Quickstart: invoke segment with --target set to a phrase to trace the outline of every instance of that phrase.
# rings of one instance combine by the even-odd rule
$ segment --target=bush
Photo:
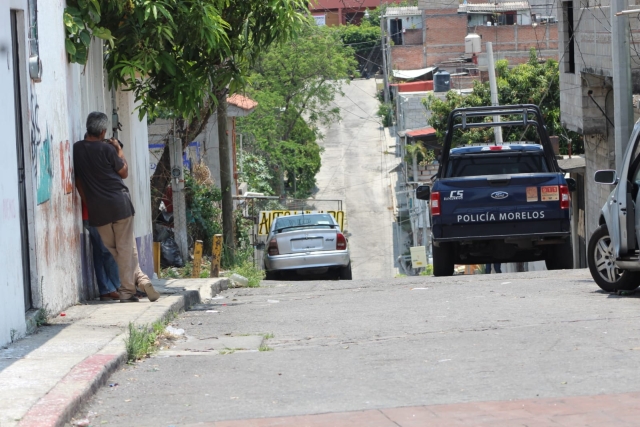
[[[388,127],[393,125],[393,104],[389,103],[381,103],[378,109],[377,115],[382,118],[382,122],[384,127]]]
[[[248,279],[248,287],[257,287],[260,285],[260,281],[264,278],[264,271],[259,269],[253,265],[252,259],[235,266],[231,269],[231,273],[238,274]]]
[[[185,173],[185,191],[187,223],[189,235],[195,240],[203,240],[203,253],[210,256],[211,252],[213,235],[218,234],[222,234],[222,221],[221,217],[222,211],[220,204],[222,197],[221,190],[215,186],[208,176],[199,177],[199,168],[207,166],[197,164],[194,168],[194,173]]]

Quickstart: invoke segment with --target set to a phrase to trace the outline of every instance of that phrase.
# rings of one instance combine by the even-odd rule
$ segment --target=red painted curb
[[[68,374],[59,382],[27,412],[17,426],[22,427],[56,427],[63,426],[86,398],[90,397],[103,380],[118,366],[123,355],[104,355],[98,354],[91,356],[74,366]]]

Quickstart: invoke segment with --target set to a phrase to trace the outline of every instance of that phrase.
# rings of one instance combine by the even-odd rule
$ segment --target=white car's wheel
[[[590,239],[587,252],[588,264],[590,272],[598,286],[605,291],[610,292],[621,290],[627,291],[636,289],[640,284],[640,274],[637,272],[619,269],[615,264],[615,257],[613,245],[606,225],[601,225],[593,234]]]

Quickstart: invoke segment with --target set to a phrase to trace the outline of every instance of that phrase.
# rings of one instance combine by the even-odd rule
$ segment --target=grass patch
[[[136,361],[147,357],[156,352],[161,338],[169,338],[165,328],[170,322],[176,318],[178,314],[175,312],[171,312],[164,318],[149,325],[136,326],[132,321],[128,325],[128,334],[125,340],[125,345],[127,353],[127,362],[132,363]]]
[[[272,333],[266,333],[268,334],[263,334],[264,339],[267,340],[273,338],[274,338],[274,334]]]
[[[261,281],[264,277],[264,271],[259,269],[253,265],[252,261],[245,261],[240,264],[233,267],[230,271],[231,274],[235,273],[247,278],[248,279],[248,283],[247,287],[259,287]]]
[[[420,276],[432,276],[433,274],[433,266],[432,264],[428,264],[424,269],[424,270],[420,272]]]
[[[35,315],[34,320],[36,324],[37,327],[45,326],[49,325],[48,320],[48,319],[50,315],[48,308],[48,306],[45,306],[45,307],[38,309]]]
[[[263,344],[259,347],[259,351],[262,352],[269,351],[273,351],[273,348]]]
[[[225,348],[221,350],[220,349],[219,354],[224,355],[228,354],[232,354],[238,351],[247,350],[243,348]]]

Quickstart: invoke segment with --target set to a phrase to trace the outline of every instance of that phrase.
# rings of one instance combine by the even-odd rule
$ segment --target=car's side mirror
[[[420,185],[415,189],[416,198],[422,200],[429,200],[430,198],[430,187],[426,185]]]
[[[617,183],[616,170],[600,170],[595,172],[594,179],[596,183],[604,184],[613,185]]]
[[[577,191],[577,183],[575,179],[570,177],[565,179],[567,183],[568,188],[570,192],[574,192]]]

